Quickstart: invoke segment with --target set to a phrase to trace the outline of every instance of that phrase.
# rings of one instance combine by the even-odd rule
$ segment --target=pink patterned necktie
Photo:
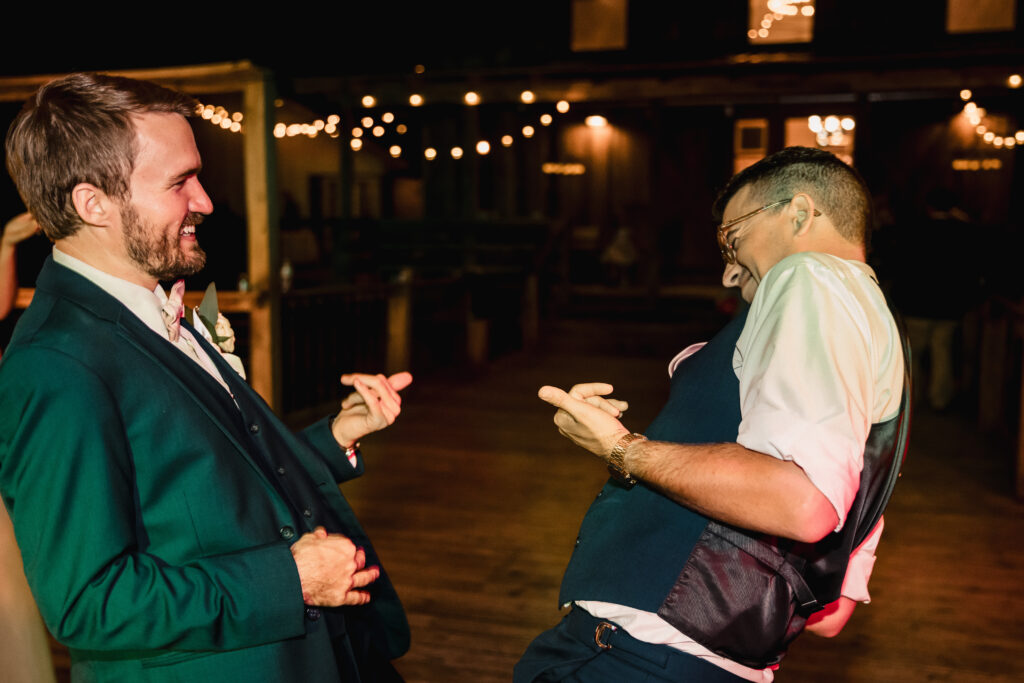
[[[180,335],[180,321],[184,314],[183,297],[185,289],[185,285],[183,280],[178,280],[172,287],[166,301],[163,306],[161,312],[168,331],[169,340],[173,342],[177,342]]]

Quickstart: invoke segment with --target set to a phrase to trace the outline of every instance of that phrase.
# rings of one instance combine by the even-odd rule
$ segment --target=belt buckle
[[[595,630],[594,640],[598,647],[603,650],[611,649],[612,645],[602,640],[606,633],[610,634],[617,631],[618,627],[610,622],[603,621],[598,624]]]

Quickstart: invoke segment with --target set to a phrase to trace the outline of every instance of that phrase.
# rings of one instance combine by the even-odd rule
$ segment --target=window
[[[814,0],[749,0],[749,19],[748,40],[753,45],[783,43],[796,43],[811,42],[813,35],[815,5]]]

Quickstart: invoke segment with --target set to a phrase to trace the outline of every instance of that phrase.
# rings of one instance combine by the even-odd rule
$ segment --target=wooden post
[[[410,369],[411,359],[411,295],[413,271],[409,268],[403,268],[399,275],[398,280],[399,285],[388,299],[386,371],[389,374]]]
[[[278,410],[282,404],[280,344],[279,226],[276,205],[276,156],[272,133],[274,96],[272,83],[267,72],[255,71],[244,87],[244,118],[246,130],[244,142],[245,195],[248,220],[248,272],[255,299],[250,316],[251,334],[250,384],[273,408]]]

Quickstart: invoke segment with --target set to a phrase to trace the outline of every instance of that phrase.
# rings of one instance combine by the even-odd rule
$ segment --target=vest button
[[[259,424],[253,423],[249,425],[249,431],[253,434],[257,434],[260,430]]]
[[[303,510],[303,513],[305,517],[310,518],[312,517],[312,513],[311,509],[307,508]]]
[[[277,469],[277,473],[280,475],[284,475],[286,472],[285,468],[283,467],[278,467]]]
[[[279,531],[281,538],[285,540],[289,540],[295,536],[295,530],[290,526],[283,526]]]
[[[315,607],[305,607],[305,617],[311,621],[316,621],[320,619],[321,613],[319,609]]]

